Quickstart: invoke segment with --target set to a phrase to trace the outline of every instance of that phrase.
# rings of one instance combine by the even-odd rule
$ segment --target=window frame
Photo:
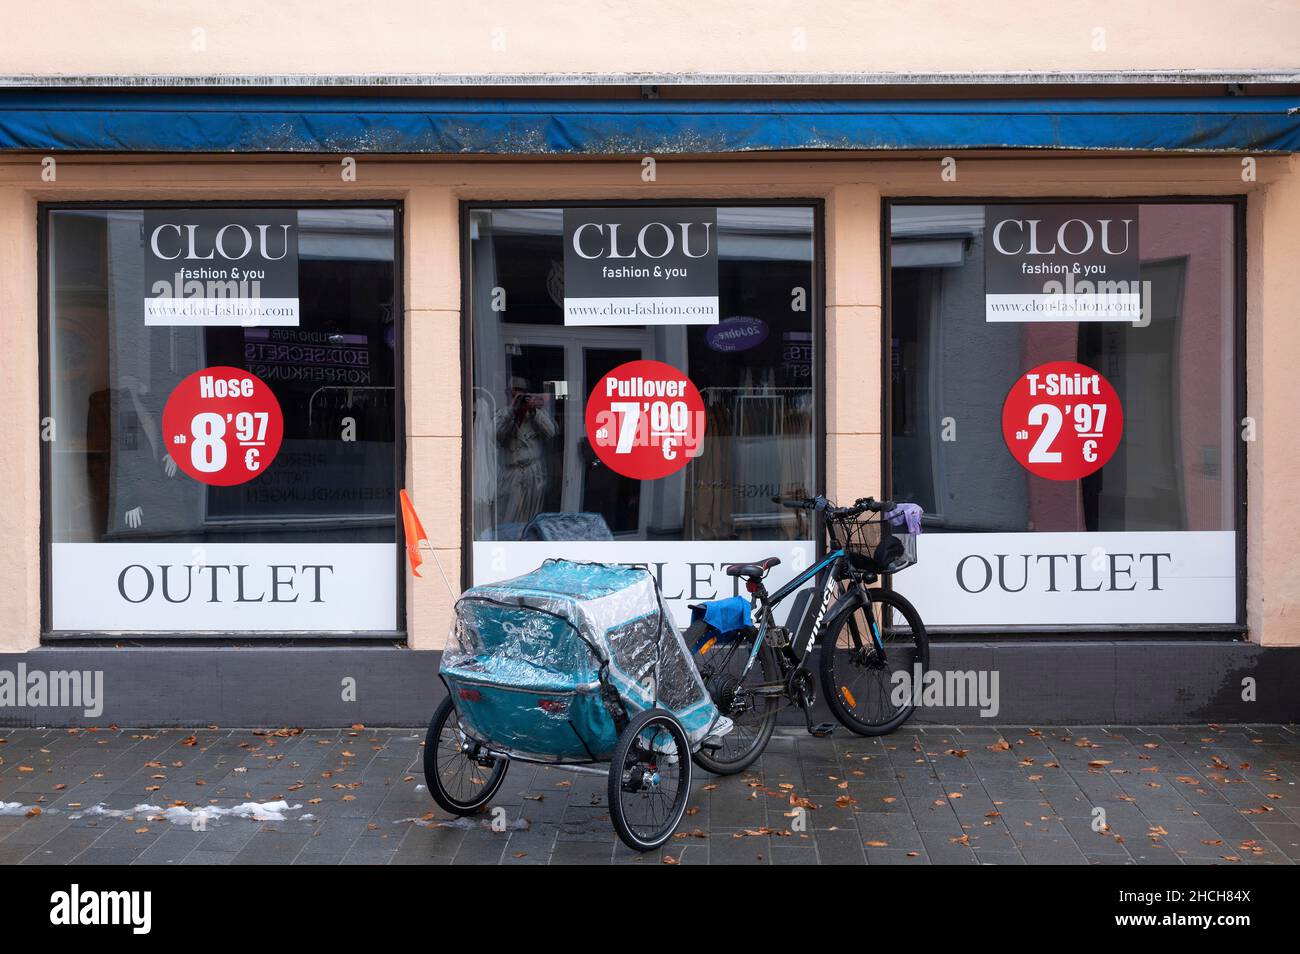
[[[291,209],[324,208],[389,210],[393,215],[393,307],[395,315],[394,354],[394,487],[404,487],[407,458],[406,413],[406,371],[404,202],[396,199],[347,201],[311,199],[260,201],[209,199],[196,200],[90,200],[37,202],[38,312],[38,368],[40,421],[50,416],[50,376],[53,372],[50,348],[50,213],[65,211],[157,209]],[[192,644],[196,642],[226,645],[272,641],[279,645],[368,643],[406,644],[408,640],[407,587],[398,503],[394,503],[394,557],[396,565],[396,629],[321,633],[297,630],[216,631],[172,631],[122,632],[55,630],[51,627],[53,606],[51,529],[52,525],[51,441],[40,442],[40,643],[49,644],[122,642]]]
[[[813,248],[810,315],[815,356],[813,363],[813,396],[817,425],[813,428],[815,493],[826,493],[826,309],[825,200],[817,197],[741,198],[673,198],[631,199],[616,197],[591,199],[564,198],[515,200],[461,198],[459,203],[461,332],[461,553],[461,587],[473,586],[472,466],[473,346],[474,339],[470,242],[470,219],[472,211],[517,208],[555,209],[613,207],[791,207],[810,208],[813,213]],[[820,517],[814,527],[814,552],[820,557],[826,549]],[[694,541],[706,546],[709,541]]]
[[[1246,323],[1247,238],[1246,233],[1247,196],[1243,195],[1176,195],[1134,196],[1120,194],[1109,196],[1008,196],[1004,195],[884,196],[881,200],[880,231],[882,307],[880,348],[881,372],[880,417],[882,493],[892,500],[892,388],[891,365],[892,316],[892,208],[898,206],[963,205],[1100,205],[1120,203],[1143,205],[1226,205],[1232,207],[1233,251],[1233,312],[1232,319],[1233,363],[1233,422],[1240,422],[1246,412],[1247,380]],[[1234,624],[1209,623],[1205,624],[1084,624],[1071,625],[1008,624],[996,627],[983,625],[926,627],[930,633],[963,637],[1063,635],[1102,638],[1109,636],[1243,640],[1248,638],[1246,610],[1247,572],[1247,454],[1244,440],[1234,441],[1233,458],[1235,505],[1237,620]],[[906,593],[906,579],[900,591]]]

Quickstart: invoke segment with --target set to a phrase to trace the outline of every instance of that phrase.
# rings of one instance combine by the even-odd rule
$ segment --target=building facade
[[[927,620],[938,669],[999,671],[1002,722],[1281,721],[1295,718],[1291,681],[1300,676],[1300,569],[1289,553],[1300,517],[1300,447],[1289,431],[1297,400],[1294,251],[1300,238],[1300,71],[1286,42],[1300,14],[1263,4],[1253,17],[1192,3],[1157,31],[1122,5],[1078,5],[1077,22],[981,14],[940,2],[922,27],[895,9],[795,4],[758,24],[735,3],[700,11],[653,3],[613,24],[516,8],[433,23],[416,3],[378,15],[294,5],[207,26],[196,4],[123,26],[137,62],[95,41],[108,26],[56,2],[49,20],[3,54],[0,100],[0,273],[6,388],[0,670],[104,673],[102,712],[48,702],[0,708],[0,724],[405,724],[423,721],[441,690],[435,671],[456,595],[467,585],[519,575],[552,555],[650,566],[682,621],[689,604],[737,592],[724,564],[779,555],[778,579],[810,564],[822,545],[818,528],[770,499],[823,493],[843,503],[868,495],[918,503],[926,513],[916,565],[893,580]],[[407,491],[429,543],[410,572],[400,491]],[[616,390],[635,377],[690,402]],[[967,707],[921,711],[932,722],[969,721]]]

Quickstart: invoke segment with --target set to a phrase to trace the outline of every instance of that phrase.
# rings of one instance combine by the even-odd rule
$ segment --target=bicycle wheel
[[[696,655],[695,659],[706,688],[721,714],[732,720],[733,729],[721,738],[717,748],[701,747],[693,757],[696,764],[710,772],[723,775],[735,774],[750,766],[762,753],[769,741],[776,721],[779,699],[774,695],[757,695],[756,690],[763,686],[778,686],[782,683],[779,665],[774,649],[765,642],[759,649],[757,658],[747,674],[743,672],[752,651],[757,632],[723,643],[715,644],[705,652]]]
[[[671,838],[686,808],[692,775],[689,741],[682,726],[672,714],[662,709],[650,709],[638,714],[621,733],[611,760],[608,787],[608,797],[612,821],[620,839],[633,850],[648,851],[661,846]]]
[[[480,744],[467,738],[460,728],[452,700],[449,695],[438,705],[427,732],[423,761],[426,784],[435,802],[445,810],[458,815],[469,815],[476,812],[491,799],[503,781],[508,765],[508,759],[483,756]]]
[[[876,736],[892,732],[906,721],[914,711],[913,693],[906,690],[919,687],[917,663],[922,674],[929,664],[928,638],[921,618],[909,601],[892,590],[874,588],[866,590],[871,602],[846,609],[831,623],[822,642],[820,668],[822,685],[829,707],[842,724],[859,735]],[[880,635],[885,656],[878,652],[869,627],[873,625]],[[900,686],[893,678],[898,671],[906,671],[910,679]]]

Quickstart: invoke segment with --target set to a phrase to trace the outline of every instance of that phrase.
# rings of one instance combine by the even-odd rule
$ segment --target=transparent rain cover
[[[719,722],[719,712],[709,698],[682,637],[650,571],[634,567],[548,559],[540,568],[511,580],[470,588],[459,599],[440,670],[452,691],[465,730],[511,754],[543,760],[596,759],[608,757],[617,739],[619,717],[654,707],[668,709],[680,720],[695,748]]]

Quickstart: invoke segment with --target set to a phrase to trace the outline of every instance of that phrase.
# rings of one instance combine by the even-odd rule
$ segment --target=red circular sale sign
[[[1119,398],[1112,386],[1099,372],[1076,362],[1060,361],[1040,365],[1022,375],[1015,383],[1005,399],[1002,417],[1003,436],[1008,449],[1021,465],[1035,475],[1052,480],[1071,481],[1087,476],[1104,466],[1117,449],[1123,431],[1123,413]]]
[[[192,373],[174,389],[165,406],[162,420],[163,436],[171,456],[180,469],[196,480],[215,486],[238,485],[259,476],[274,460],[283,439],[283,415],[277,399],[268,386],[258,378],[238,368],[215,366]]]
[[[616,367],[598,382],[588,398],[585,419],[586,435],[599,459],[608,467],[621,475],[642,480],[653,480],[668,476],[680,470],[701,453],[705,434],[705,417],[702,399],[696,386],[676,368],[655,360],[637,360]]]

